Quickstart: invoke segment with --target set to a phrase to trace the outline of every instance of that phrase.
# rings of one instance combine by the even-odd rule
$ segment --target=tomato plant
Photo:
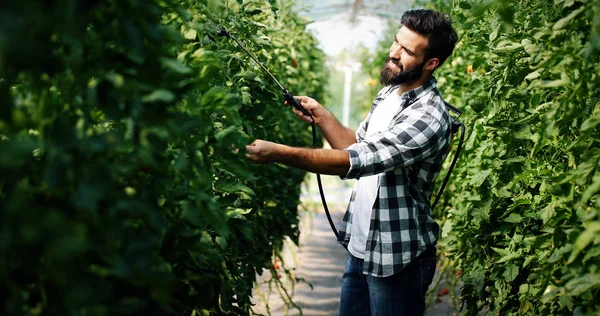
[[[245,161],[244,146],[254,137],[295,145],[310,145],[311,133],[284,105],[279,90],[235,44],[216,35],[221,26],[242,40],[292,92],[320,97],[324,78],[324,55],[316,46],[315,38],[305,31],[306,22],[293,13],[290,1],[147,1],[123,0],[43,2],[31,0],[11,3],[0,8],[0,196],[0,309],[4,315],[61,315],[248,314],[255,273],[272,266],[272,255],[280,250],[285,236],[298,239],[297,208],[303,172],[277,166],[254,166]]]
[[[600,105],[598,28],[600,15],[598,3],[591,1],[521,1],[517,2],[497,1],[482,3],[475,1],[458,1],[450,12],[460,32],[461,40],[451,62],[438,73],[441,90],[449,100],[465,110],[465,120],[470,131],[466,146],[445,196],[448,208],[437,213],[445,220],[443,228],[443,249],[462,271],[462,299],[469,315],[485,308],[492,314],[586,314],[599,309],[600,280],[597,268],[600,263],[599,162],[598,140]]]

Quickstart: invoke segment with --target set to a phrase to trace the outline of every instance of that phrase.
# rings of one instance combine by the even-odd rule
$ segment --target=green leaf
[[[243,209],[239,208],[233,209],[231,208],[227,210],[227,216],[230,218],[246,220],[246,217],[244,216],[252,211],[252,209]]]
[[[575,10],[565,17],[559,20],[553,25],[552,29],[556,31],[556,30],[560,30],[567,26],[570,21],[586,9],[586,6],[581,6],[579,9]]]
[[[503,256],[506,256],[512,253],[511,252],[508,248],[503,248],[491,247],[492,250],[499,254]]]
[[[534,71],[530,73],[526,76],[525,77],[524,79],[528,80],[532,80],[536,79],[540,77],[540,75],[539,71],[535,70],[537,71]]]
[[[572,279],[566,283],[565,288],[567,290],[566,294],[570,296],[577,296],[587,292],[595,288],[600,288],[600,275],[596,274],[589,273],[579,277]]]
[[[583,122],[580,128],[581,133],[582,132],[585,132],[592,129],[596,128],[596,126],[600,125],[600,113],[596,113],[596,114],[590,117]]]
[[[539,213],[541,214],[539,214],[544,224],[547,224],[554,215],[555,213],[555,203],[553,202],[544,207]]]
[[[572,244],[568,244],[564,246],[554,251],[554,252],[550,257],[548,260],[549,263],[554,263],[563,258],[563,256],[567,254],[567,253],[571,253],[573,246]]]
[[[559,296],[559,301],[558,299],[559,304],[562,308],[566,308],[570,310],[573,309],[574,304],[572,298],[568,295],[561,295],[563,296]]]
[[[184,38],[189,39],[187,40],[192,40],[196,39],[197,33],[198,32],[194,29],[190,29],[185,32],[184,33]]]
[[[521,255],[520,253],[516,252],[512,252],[504,256],[495,262],[498,263],[502,263],[507,262],[520,257]]]
[[[529,301],[523,301],[520,303],[519,314],[522,315],[527,315],[530,310],[532,307],[533,306],[531,302]]]
[[[520,223],[522,220],[522,216],[518,214],[514,213],[513,212],[510,216],[504,219],[505,222],[514,223]]]
[[[524,283],[526,284],[521,284],[519,287],[519,294],[527,294],[525,293],[529,292],[529,288],[530,288],[529,284]]]
[[[235,182],[230,180],[219,180],[215,185],[215,189],[217,192],[230,193],[244,193],[250,196],[255,196],[255,192],[249,187],[239,182]]]
[[[233,77],[245,78],[243,79],[245,79],[253,81],[262,82],[262,81],[258,75],[255,72],[244,70],[242,71],[241,71]]]
[[[226,249],[227,247],[227,239],[223,237],[219,236],[218,236],[214,238],[217,245],[223,249]]]
[[[466,1],[462,1],[459,3],[459,7],[463,9],[467,10],[471,9],[471,5],[467,2]]]
[[[569,77],[568,77],[566,73],[562,72],[561,75],[561,79],[553,80],[542,81],[537,85],[543,88],[555,88],[565,86],[571,83],[571,81]]]
[[[161,58],[162,65],[166,68],[180,74],[187,74],[192,73],[192,69],[187,66],[178,60],[177,59],[163,58],[162,60]]]
[[[519,268],[517,265],[513,264],[509,264],[507,265],[506,266],[503,275],[504,279],[509,282],[512,282],[517,276],[519,272]]]
[[[596,257],[599,256],[600,256],[600,246],[595,246],[597,247],[594,247],[588,251],[586,251],[583,261],[585,263],[591,259]]]
[[[476,264],[473,270],[465,274],[464,281],[467,284],[471,284],[477,292],[483,289],[485,283],[486,277],[486,270],[478,264]]]
[[[580,202],[581,204],[585,203],[590,200],[593,196],[599,192],[600,192],[600,173],[593,177],[592,182],[586,189],[583,193]]]
[[[229,135],[236,132],[238,129],[238,127],[236,126],[230,126],[225,129],[215,134],[215,138],[218,142],[222,142],[224,138],[225,138]]]
[[[222,87],[218,86],[214,86],[207,91],[203,94],[200,100],[200,106],[204,109],[213,111],[218,109],[227,111],[237,107],[239,103],[235,95],[229,93]]]
[[[523,126],[522,128],[517,131],[513,132],[511,136],[516,138],[519,139],[530,140],[534,142],[540,141],[539,140],[540,136],[538,133],[534,134],[531,131],[530,126]]]
[[[267,36],[263,35],[261,36],[252,36],[253,41],[258,44],[262,46],[270,46],[270,40]],[[289,48],[292,50],[294,49],[293,46]]]
[[[488,170],[483,170],[479,172],[472,177],[469,183],[475,186],[481,186],[487,177],[491,174],[492,170],[490,169],[486,169]]]
[[[489,216],[490,208],[492,203],[491,199],[477,204],[477,207],[470,209],[470,212],[474,218],[478,221],[489,221]]]
[[[504,41],[499,42],[495,49],[496,52],[500,52],[505,53],[517,51],[517,50],[522,49],[523,45],[521,43],[513,42],[506,40],[502,40]]]
[[[162,102],[169,103],[174,101],[175,99],[175,93],[174,95],[171,91],[164,89],[156,89],[156,90],[142,98],[142,101],[147,103],[158,102]]]
[[[514,201],[510,206],[508,209],[508,211],[512,211],[516,209],[520,206],[525,205],[529,205],[532,203],[531,198],[531,194],[526,194],[524,195],[514,199]]]
[[[579,235],[574,244],[572,253],[567,263],[572,263],[579,254],[584,249],[597,237],[600,235],[600,222],[590,222],[592,223],[587,223],[585,231],[584,231]]]

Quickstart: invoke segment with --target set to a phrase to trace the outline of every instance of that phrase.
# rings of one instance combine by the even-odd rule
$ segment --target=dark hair
[[[450,18],[445,14],[431,10],[421,9],[407,11],[402,15],[401,20],[402,25],[419,34],[428,38],[428,46],[425,55],[426,59],[433,58],[438,58],[441,65],[452,53],[458,38],[457,34],[452,27]]]

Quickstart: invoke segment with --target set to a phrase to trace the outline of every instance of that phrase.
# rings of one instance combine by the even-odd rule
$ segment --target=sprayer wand
[[[268,70],[264,65],[257,60],[253,54],[249,51],[232,35],[224,29],[222,27],[218,32],[218,36],[224,36],[232,39],[255,61],[275,82],[281,89],[286,102],[300,111],[305,115],[312,118],[311,113],[302,107],[298,99],[294,98],[291,92],[283,87],[279,82]],[[327,205],[325,197],[320,174],[316,174],[320,194],[322,203],[328,220],[332,230],[337,238],[338,236],[338,232],[334,224]],[[316,125],[313,118],[311,124],[313,143],[313,148],[316,148],[317,142]]]
[[[282,91],[285,101],[289,104],[302,112],[305,116],[313,117],[310,113],[300,105],[299,100],[294,98],[291,92],[283,87],[280,83],[269,71],[263,64],[259,62],[253,54],[245,48],[245,46],[240,43],[236,38],[224,29],[220,29],[218,32],[218,35],[228,37],[234,40],[253,60],[272,78]]]

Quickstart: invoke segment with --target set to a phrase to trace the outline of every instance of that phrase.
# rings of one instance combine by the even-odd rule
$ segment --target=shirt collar
[[[426,82],[422,85],[412,90],[403,93],[401,96],[402,99],[411,100],[417,99],[421,97],[423,94],[428,92],[437,87],[437,81],[435,77],[431,76],[431,78]],[[391,90],[395,90],[398,86],[394,86]]]

